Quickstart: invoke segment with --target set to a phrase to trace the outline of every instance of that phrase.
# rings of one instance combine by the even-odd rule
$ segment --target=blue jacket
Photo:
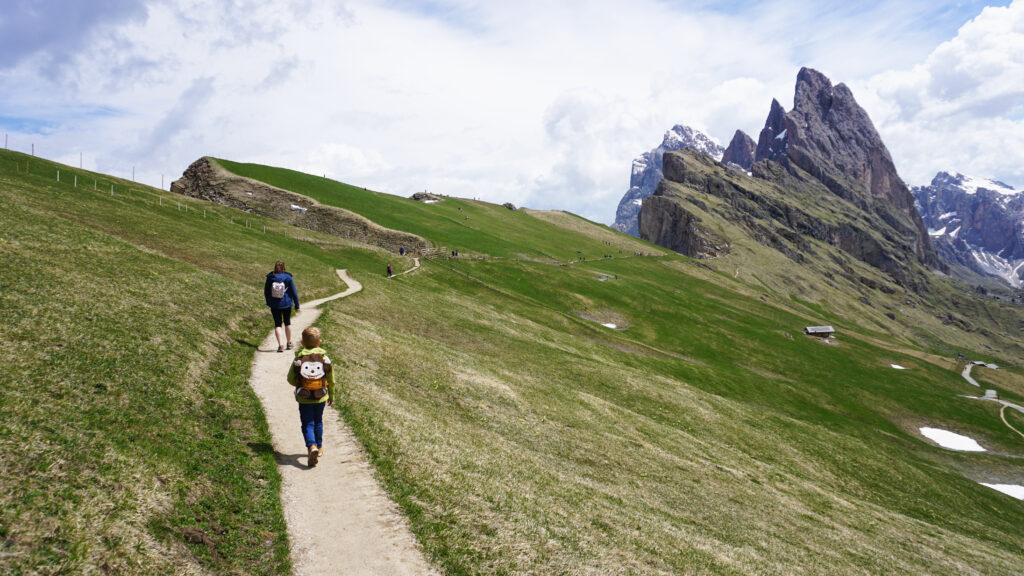
[[[286,272],[280,273],[269,272],[266,277],[264,293],[267,306],[273,309],[287,309],[293,306],[299,310],[300,306],[295,285],[291,274]],[[273,298],[271,295],[271,284],[274,282],[284,282],[286,286],[286,294],[281,298]]]

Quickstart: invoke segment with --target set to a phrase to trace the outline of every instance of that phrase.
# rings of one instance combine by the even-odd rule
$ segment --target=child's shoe
[[[315,467],[318,461],[319,455],[319,449],[314,445],[310,445],[308,453],[308,467]]]

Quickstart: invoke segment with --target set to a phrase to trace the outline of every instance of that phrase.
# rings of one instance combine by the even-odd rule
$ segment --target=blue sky
[[[0,15],[0,83],[0,126],[13,148],[76,164],[81,153],[87,168],[124,175],[135,165],[138,179],[151,184],[167,183],[203,154],[286,166],[401,195],[425,190],[527,206],[570,210],[600,222],[611,222],[618,199],[627,189],[632,158],[657,145],[672,124],[689,124],[725,144],[738,127],[757,137],[773,97],[789,108],[798,68],[808,65],[847,85],[871,115],[908,184],[925,184],[938,170],[953,170],[1024,186],[1024,2],[877,0],[873,2],[601,0],[490,2],[471,0],[360,0],[351,2],[167,0],[17,0]]]

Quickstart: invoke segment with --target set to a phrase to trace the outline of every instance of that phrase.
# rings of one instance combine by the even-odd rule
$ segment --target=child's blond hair
[[[303,346],[308,349],[316,348],[321,344],[321,330],[313,326],[303,329],[301,336]]]

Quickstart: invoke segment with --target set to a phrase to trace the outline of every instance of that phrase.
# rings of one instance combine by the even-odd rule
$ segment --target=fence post
[[[77,173],[74,177],[74,187],[78,188],[77,187]]]
[[[185,211],[187,214],[189,206],[188,204],[185,204]]]
[[[206,209],[204,209],[203,212],[203,217],[205,220],[206,216]]]
[[[159,198],[159,205],[162,206],[162,196],[157,198]]]
[[[56,181],[59,182],[60,182],[60,172],[58,168],[57,173]]]

